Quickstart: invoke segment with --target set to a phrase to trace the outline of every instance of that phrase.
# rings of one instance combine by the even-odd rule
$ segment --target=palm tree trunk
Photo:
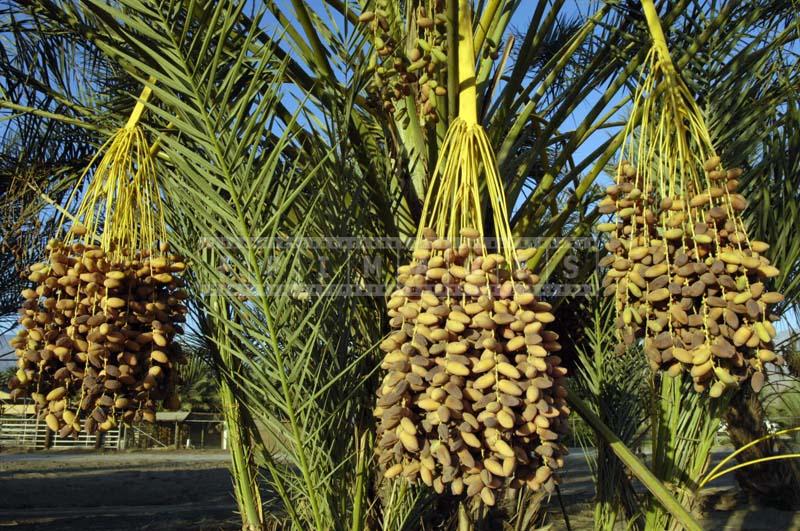
[[[228,436],[229,451],[231,456],[232,477],[234,482],[234,491],[242,522],[242,531],[260,531],[265,529],[264,525],[261,498],[257,480],[257,470],[252,453],[254,445],[247,427],[244,422],[240,410],[240,405],[236,400],[228,382],[223,379],[220,385],[221,404]]]
[[[763,503],[783,509],[796,510],[800,505],[800,467],[796,461],[791,459],[761,463],[747,467],[735,474],[741,488],[751,496]],[[737,392],[725,417],[731,442],[737,448],[768,434],[764,410],[757,394],[748,387]],[[776,437],[746,449],[736,459],[741,462],[787,453],[786,445]]]
[[[234,488],[234,493],[242,522],[242,531],[261,531],[265,529],[261,498],[258,483],[258,470],[254,456],[256,446],[254,438],[257,428],[233,390],[234,379],[237,375],[238,364],[231,353],[229,336],[224,327],[217,326],[213,318],[200,324],[213,339],[209,344],[219,358],[224,372],[218,375],[221,407],[227,432],[228,449],[231,457],[231,472]],[[227,315],[227,306],[215,295],[211,296],[211,307],[217,310],[224,308],[223,315]]]

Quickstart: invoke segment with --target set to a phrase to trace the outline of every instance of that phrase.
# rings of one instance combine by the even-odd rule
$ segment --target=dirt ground
[[[167,451],[131,452],[49,452],[21,454],[0,454],[0,528],[7,527],[16,530],[50,529],[57,530],[212,530],[240,528],[228,468],[228,455],[224,452],[181,452]]]
[[[239,525],[225,451],[161,451],[145,452],[95,452],[55,451],[32,453],[0,453],[0,527],[16,530],[127,530],[237,530]],[[800,514],[749,505],[737,492],[733,479],[726,479],[708,490],[711,510],[704,522],[704,529],[764,531],[800,530]],[[591,530],[593,485],[583,455],[576,450],[570,455],[562,487],[562,496],[573,531]],[[567,530],[557,499],[548,504],[554,529]]]

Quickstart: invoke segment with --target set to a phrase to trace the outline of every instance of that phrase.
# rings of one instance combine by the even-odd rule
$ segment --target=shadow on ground
[[[154,464],[144,455],[121,467],[93,461],[91,456],[77,456],[67,462],[40,463],[27,467],[24,460],[0,464],[0,526],[18,530],[38,529],[81,530],[105,530],[240,529],[232,492],[230,476],[225,461],[207,463],[165,462]]]

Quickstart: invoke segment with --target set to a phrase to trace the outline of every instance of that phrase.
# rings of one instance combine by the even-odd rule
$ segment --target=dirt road
[[[228,468],[228,454],[219,451],[79,452],[50,451],[35,453],[0,453],[0,527],[16,531],[40,529],[125,531],[140,530],[236,530],[240,528]],[[800,529],[800,514],[750,505],[736,490],[732,476],[716,483],[710,490],[709,510],[704,525],[704,529],[763,531]],[[563,502],[567,509],[572,531],[587,531],[593,528],[591,500],[595,492],[584,455],[574,449],[568,458],[561,488]],[[554,530],[566,530],[566,525],[557,500],[553,499],[548,506]],[[716,459],[727,452],[716,452]]]
[[[51,452],[45,453],[15,454],[0,454],[0,527],[10,526],[14,530],[52,529],[65,530],[151,530],[194,529],[199,530],[240,529],[227,466],[229,456],[224,452],[121,452],[97,453]]]

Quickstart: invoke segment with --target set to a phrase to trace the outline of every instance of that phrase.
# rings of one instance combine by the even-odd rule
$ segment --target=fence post
[[[41,421],[37,415],[35,419],[33,434],[33,446],[34,450],[38,449],[39,441],[39,426]],[[27,439],[27,423],[25,423],[25,439]]]

